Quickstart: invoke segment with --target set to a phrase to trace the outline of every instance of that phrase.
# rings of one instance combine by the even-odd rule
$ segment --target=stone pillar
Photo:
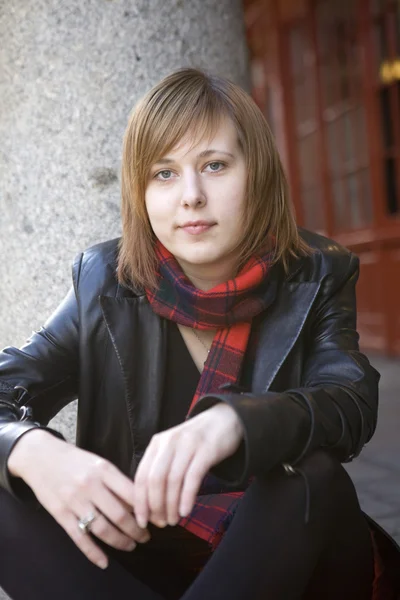
[[[120,165],[122,139],[129,112],[137,99],[166,74],[181,66],[199,66],[228,77],[247,87],[248,81],[247,56],[241,0],[67,0],[20,0],[5,3],[0,21],[0,301],[0,346],[19,345],[42,324],[65,294],[71,282],[70,265],[74,255],[89,245],[119,235]],[[56,423],[70,438],[73,434],[74,412],[66,409]]]
[[[0,22],[0,304],[0,346],[19,345],[42,324],[65,294],[71,282],[70,265],[75,254],[91,244],[119,235],[120,165],[122,139],[129,112],[138,98],[163,76],[180,66],[198,66],[229,77],[246,87],[248,83],[247,57],[241,0],[67,0],[20,0],[3,4]],[[53,424],[71,439],[74,431],[75,408],[69,407],[58,416]]]

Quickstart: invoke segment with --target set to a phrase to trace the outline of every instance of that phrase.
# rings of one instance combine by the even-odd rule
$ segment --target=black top
[[[176,323],[168,320],[167,353],[166,374],[162,409],[159,430],[162,431],[172,427],[184,421],[187,414],[198,384],[200,378],[200,374],[188,350]]]
[[[198,370],[188,350],[176,323],[168,320],[167,329],[167,359],[163,403],[158,431],[163,431],[183,422],[187,415],[201,375]],[[166,553],[171,564],[179,564],[182,571],[182,564],[186,564],[188,571],[198,572],[204,565],[208,559],[211,551],[207,542],[181,527],[168,527],[161,529],[154,526],[150,522],[148,526],[152,537],[150,542],[139,548],[140,552],[151,550],[162,553],[164,562]],[[245,355],[239,384],[241,388],[250,389],[254,352],[257,342],[258,318],[253,320],[251,335]],[[130,570],[133,553],[126,553],[118,552],[126,567]],[[149,580],[154,582],[154,571],[153,569]],[[134,564],[137,572],[138,565],[137,560]],[[138,547],[135,551],[137,559]]]
[[[200,374],[188,350],[176,323],[168,321],[166,378],[165,382],[163,404],[160,422],[159,431],[163,431],[183,422],[188,412],[200,378]],[[250,391],[253,363],[253,356],[257,341],[258,318],[253,320],[252,330],[244,359],[241,376],[238,385],[246,390]]]

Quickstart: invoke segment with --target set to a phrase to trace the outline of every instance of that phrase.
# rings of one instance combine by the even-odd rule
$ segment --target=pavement
[[[379,523],[400,544],[400,358],[392,359],[369,355],[372,365],[381,373],[380,392],[380,404],[377,428],[371,440],[363,449],[359,457],[345,466],[355,485],[362,509]]]
[[[392,359],[369,355],[370,360],[374,367],[381,373],[379,418],[377,428],[372,439],[364,448],[360,456],[352,462],[344,465],[354,482],[362,509],[373,518],[400,544],[400,359]],[[0,600],[9,600],[8,596],[0,590]]]

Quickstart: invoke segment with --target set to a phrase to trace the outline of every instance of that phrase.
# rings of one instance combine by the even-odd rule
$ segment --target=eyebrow
[[[204,158],[209,156],[213,154],[222,154],[228,156],[232,158],[236,158],[235,157],[232,153],[216,149],[207,149],[209,150],[205,150],[198,154],[197,158]],[[167,164],[171,164],[175,162],[175,160],[171,158],[165,157],[157,161],[154,165]]]

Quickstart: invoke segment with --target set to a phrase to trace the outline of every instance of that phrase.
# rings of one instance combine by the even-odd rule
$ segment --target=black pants
[[[280,466],[264,478],[256,478],[249,487],[224,538],[197,577],[193,576],[193,564],[183,558],[195,555],[199,561],[204,560],[204,541],[190,538],[178,526],[175,547],[164,550],[156,538],[145,545],[140,545],[130,554],[109,549],[110,565],[104,572],[91,564],[54,520],[43,509],[36,511],[16,501],[4,491],[0,491],[0,584],[14,600],[107,600],[161,600],[176,598],[187,600],[305,600],[370,600],[373,575],[373,556],[368,528],[360,509],[354,488],[347,474],[340,464],[320,450],[304,461],[301,467],[308,479],[311,491],[311,516],[308,525],[304,524],[305,493],[304,480],[299,476],[288,476]]]

